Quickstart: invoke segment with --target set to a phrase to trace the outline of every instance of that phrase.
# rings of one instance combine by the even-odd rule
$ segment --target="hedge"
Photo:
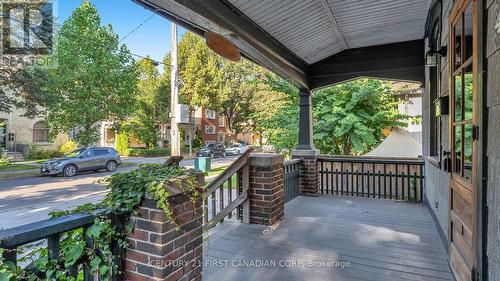
[[[155,157],[166,156],[170,156],[170,150],[169,148],[165,149],[150,149],[138,148],[134,148],[132,149],[127,149],[127,152],[128,156],[143,157]]]

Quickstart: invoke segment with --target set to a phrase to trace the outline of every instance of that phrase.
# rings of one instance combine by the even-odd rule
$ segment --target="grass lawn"
[[[23,164],[19,164],[11,163],[7,165],[0,165],[0,172],[9,172],[13,171],[30,170],[39,169],[38,167],[31,165]]]
[[[214,176],[218,175],[224,171],[228,166],[220,166],[222,167],[215,168],[210,171],[206,172],[204,172],[204,174],[206,177],[210,176]]]

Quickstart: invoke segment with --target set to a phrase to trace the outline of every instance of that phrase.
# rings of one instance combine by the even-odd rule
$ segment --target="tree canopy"
[[[125,45],[119,45],[118,37],[113,31],[111,26],[101,26],[100,18],[95,7],[85,0],[63,24],[58,35],[58,44],[56,53],[59,66],[50,72],[50,81],[48,87],[52,97],[46,105],[47,109],[47,120],[52,133],[67,133],[76,128],[76,140],[81,144],[86,145],[96,142],[99,137],[98,122],[108,120],[114,121],[123,120],[134,111],[137,92],[137,82],[138,74],[134,61]]]

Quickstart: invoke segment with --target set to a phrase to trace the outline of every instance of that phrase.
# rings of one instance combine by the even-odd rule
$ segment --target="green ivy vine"
[[[0,281],[31,280],[83,280],[83,267],[89,268],[93,275],[99,276],[99,280],[110,280],[112,273],[118,271],[118,256],[113,255],[111,250],[114,243],[124,250],[127,246],[125,235],[133,231],[133,225],[128,219],[122,227],[118,227],[112,218],[117,213],[137,214],[142,198],[146,195],[157,201],[157,207],[164,211],[166,217],[177,225],[173,215],[173,211],[168,199],[170,194],[164,187],[167,182],[174,183],[184,191],[193,203],[202,195],[196,187],[196,177],[192,170],[158,164],[145,164],[134,170],[115,174],[105,179],[109,191],[102,201],[95,204],[89,203],[79,206],[72,210],[58,210],[50,213],[51,218],[77,213],[92,213],[96,215],[94,223],[85,229],[81,228],[69,231],[61,234],[59,244],[59,255],[57,259],[49,259],[49,252],[42,242],[17,248],[20,257],[17,263],[32,264],[37,270],[25,270],[2,258],[8,250],[0,248]],[[184,182],[180,182],[179,177],[184,177]]]

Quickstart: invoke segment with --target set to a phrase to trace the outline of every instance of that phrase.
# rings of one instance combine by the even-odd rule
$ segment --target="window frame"
[[[219,127],[225,127],[225,117],[223,113],[219,113],[218,118],[219,118],[218,123],[219,123]]]
[[[214,135],[216,134],[216,126],[212,125],[205,125],[205,134]],[[209,128],[213,128],[213,132],[209,132],[208,128],[209,130]]]
[[[215,120],[216,118],[216,113],[215,111],[210,109],[206,109],[205,111],[205,115],[207,119]]]
[[[442,83],[441,58],[437,57],[435,66],[429,66],[429,93],[431,106],[429,112],[430,135],[429,146],[429,155],[439,168],[441,167],[442,155],[442,129],[443,129],[441,116],[436,116],[435,103],[442,95],[441,88]],[[429,45],[430,49],[438,50],[441,46],[441,36],[442,26],[441,19],[439,16],[432,27],[432,32],[429,38]]]
[[[47,127],[47,123],[44,121],[37,121],[37,122],[33,124],[32,131],[32,139],[33,143],[49,143],[50,138],[49,137],[49,128]],[[45,125],[42,127],[38,127],[36,126],[40,124],[41,124]]]

